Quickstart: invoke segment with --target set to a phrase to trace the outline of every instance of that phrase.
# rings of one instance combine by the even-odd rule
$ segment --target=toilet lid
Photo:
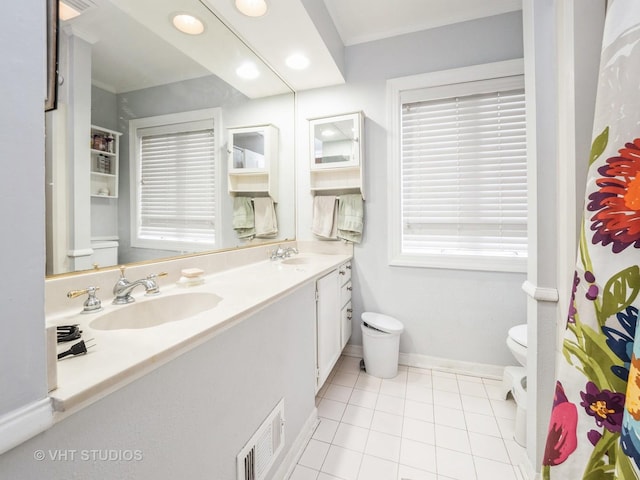
[[[392,334],[401,334],[404,328],[403,324],[398,320],[392,317],[383,314],[371,312],[364,312],[361,317],[363,322],[380,331]]]
[[[527,347],[527,324],[521,324],[523,325],[518,325],[511,328],[508,333],[509,337],[513,339],[517,343],[523,346],[523,347]]]

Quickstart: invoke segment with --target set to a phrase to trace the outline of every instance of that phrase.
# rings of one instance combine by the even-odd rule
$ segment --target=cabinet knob
[[[345,275],[346,272],[343,270],[339,270],[339,274],[341,275]]]
[[[352,320],[352,316],[350,315],[348,315],[347,318],[350,322]]]
[[[352,287],[350,286],[348,286],[347,289],[348,291],[352,291]]]
[[[349,264],[346,266],[346,270],[347,269],[351,270],[352,268],[351,264]]]
[[[347,310],[348,313],[352,313],[353,311],[354,310],[350,308],[348,309]]]

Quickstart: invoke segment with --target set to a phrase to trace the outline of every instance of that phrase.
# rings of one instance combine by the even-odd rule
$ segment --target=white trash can
[[[398,367],[399,348],[400,336],[405,328],[399,320],[383,314],[371,312],[364,312],[361,317],[362,321],[361,328],[363,336],[363,346],[364,366],[367,373],[373,376],[381,378],[392,378],[397,375]]]

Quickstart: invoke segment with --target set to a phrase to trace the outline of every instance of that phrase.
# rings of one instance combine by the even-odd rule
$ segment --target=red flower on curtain
[[[624,148],[619,150],[619,156],[612,157],[606,160],[606,164],[597,170],[603,176],[595,181],[599,189],[589,195],[588,211],[597,212],[591,219],[592,223],[591,230],[595,232],[592,239],[593,244],[601,243],[604,247],[612,243],[612,251],[617,254],[632,245],[636,248],[640,248],[640,174],[640,139],[636,139],[631,143],[627,143]]]
[[[561,383],[557,381],[548,434],[543,459],[543,465],[548,466],[558,465],[564,462],[577,448],[577,437],[576,433],[578,417],[576,405],[568,401]]]

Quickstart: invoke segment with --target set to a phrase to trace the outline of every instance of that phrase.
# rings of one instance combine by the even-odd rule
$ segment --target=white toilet
[[[526,389],[527,381],[526,374],[527,352],[527,324],[521,324],[513,327],[509,329],[506,341],[508,347],[521,366],[509,366],[505,368],[503,378],[503,392],[505,399],[510,392],[511,393],[517,405],[514,440],[523,447],[526,446]]]

